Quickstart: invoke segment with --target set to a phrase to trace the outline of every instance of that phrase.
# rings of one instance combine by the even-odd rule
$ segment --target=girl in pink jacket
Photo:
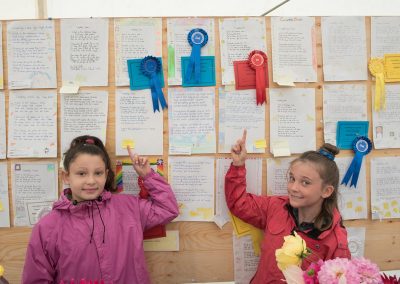
[[[114,190],[114,177],[109,156],[101,140],[92,136],[82,136],[74,139],[69,150],[65,153],[63,177],[64,183],[70,186],[53,206],[53,210],[39,221],[33,229],[26,255],[22,282],[28,284],[41,283],[71,283],[72,279],[78,284],[83,279],[97,283],[112,283],[116,284],[135,283],[141,284],[150,283],[145,261],[143,246],[143,231],[160,224],[165,224],[176,218],[179,212],[175,197],[168,183],[151,169],[148,160],[133,153],[127,148],[135,170],[144,180],[144,184],[150,195],[150,199],[141,199],[134,196],[122,194],[111,194]]]
[[[262,243],[260,259],[257,271],[251,282],[256,284],[275,283],[283,283],[284,276],[277,266],[275,251],[283,246],[284,238],[296,231],[306,242],[307,246],[311,251],[311,255],[303,260],[302,268],[306,269],[311,262],[339,257],[350,258],[350,252],[348,247],[346,231],[342,224],[341,217],[337,207],[337,196],[339,181],[339,171],[334,159],[339,150],[333,145],[325,144],[317,151],[309,151],[292,161],[288,173],[288,181],[287,186],[288,196],[257,196],[246,192],[246,175],[245,162],[247,154],[245,146],[246,140],[246,129],[242,136],[232,148],[231,153],[233,162],[226,175],[225,182],[225,191],[227,204],[232,213],[244,221],[264,230],[264,239]]]

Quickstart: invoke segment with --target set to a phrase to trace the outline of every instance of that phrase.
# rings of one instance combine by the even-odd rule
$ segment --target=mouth
[[[93,193],[97,191],[99,189],[95,188],[90,188],[86,189],[83,189],[84,192],[89,193]]]
[[[290,198],[295,199],[302,199],[304,198],[300,196],[296,196],[291,194],[290,195],[289,194]]]

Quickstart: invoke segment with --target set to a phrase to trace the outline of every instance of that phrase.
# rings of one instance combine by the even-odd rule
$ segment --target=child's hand
[[[243,132],[243,134],[242,138],[237,140],[236,144],[233,145],[231,149],[231,154],[233,161],[233,165],[238,166],[242,166],[245,164],[246,156],[247,158],[246,141],[247,132],[246,128]]]
[[[131,161],[132,161],[133,167],[138,175],[143,178],[149,173],[151,172],[151,170],[149,162],[147,158],[145,157],[141,157],[135,153],[133,153],[128,144],[127,148]]]

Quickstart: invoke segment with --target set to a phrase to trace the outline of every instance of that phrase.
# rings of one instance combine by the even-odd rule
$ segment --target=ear
[[[330,197],[334,191],[334,187],[331,185],[329,185],[325,187],[322,192],[322,196],[324,199]]]
[[[63,182],[65,185],[69,185],[70,183],[70,178],[69,173],[64,170],[62,170],[62,178]]]

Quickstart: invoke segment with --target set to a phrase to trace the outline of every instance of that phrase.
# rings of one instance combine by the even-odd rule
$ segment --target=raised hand
[[[237,166],[241,166],[245,164],[246,156],[247,158],[246,141],[247,131],[248,130],[244,129],[242,137],[236,141],[236,143],[232,146],[231,150],[231,154],[233,161],[233,165]]]
[[[143,178],[144,177],[149,173],[151,172],[151,169],[150,164],[147,158],[145,157],[141,157],[132,151],[128,144],[127,148],[129,155],[133,165],[133,167],[138,175]]]

